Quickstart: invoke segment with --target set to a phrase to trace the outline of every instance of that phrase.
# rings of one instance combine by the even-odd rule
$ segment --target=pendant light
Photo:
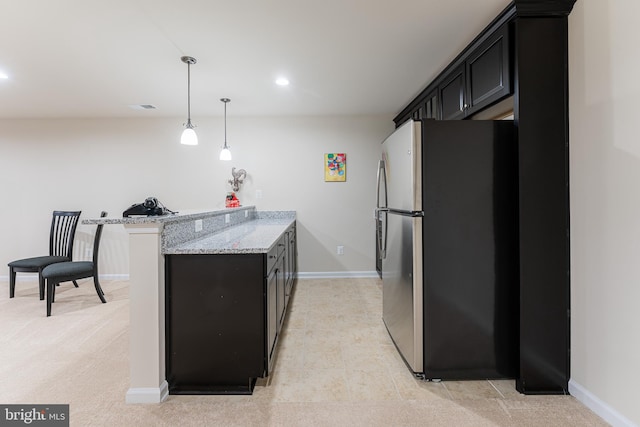
[[[221,160],[228,161],[232,160],[232,156],[228,146],[227,143],[227,138],[226,119],[227,115],[226,110],[227,103],[231,100],[227,98],[222,98],[220,99],[224,104],[224,127],[225,131],[224,144],[223,148],[220,153],[219,159]]]
[[[186,63],[188,67],[188,119],[182,134],[180,142],[184,145],[198,145],[198,139],[193,126],[191,122],[190,113],[190,66],[196,63],[196,59],[192,57],[188,56],[181,57],[182,62]]]

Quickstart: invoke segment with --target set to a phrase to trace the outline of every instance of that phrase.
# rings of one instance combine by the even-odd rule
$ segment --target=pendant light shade
[[[198,145],[198,139],[193,126],[191,122],[190,113],[190,66],[196,63],[196,59],[192,57],[188,56],[181,57],[182,62],[186,63],[188,67],[188,119],[185,125],[184,124],[185,128],[182,134],[180,142],[184,145]]]
[[[221,160],[228,161],[232,160],[232,156],[230,151],[229,148],[223,148],[220,153],[219,159]]]
[[[226,117],[226,107],[228,102],[231,100],[227,98],[223,98],[219,100],[224,103],[224,127],[225,131],[224,144],[223,148],[220,153],[219,159],[224,161],[228,161],[232,160],[232,156],[228,146],[227,144],[227,140]]]
[[[184,129],[182,134],[181,137],[180,143],[184,145],[198,145],[198,138],[196,133],[192,125],[188,122]]]

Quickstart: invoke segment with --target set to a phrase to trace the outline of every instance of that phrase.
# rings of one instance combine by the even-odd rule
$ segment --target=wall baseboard
[[[37,282],[38,278],[36,273],[19,273],[16,277],[16,283],[25,282]],[[129,280],[129,274],[100,274],[99,277],[100,280]],[[9,275],[0,275],[0,282],[9,282]]]
[[[312,279],[335,278],[377,278],[379,277],[376,271],[341,271],[339,272],[298,272],[296,276],[299,279]]]
[[[614,427],[639,427],[637,425],[614,409],[609,405],[600,399],[581,385],[571,379],[569,382],[569,390],[570,394],[587,407]]]
[[[127,404],[155,404],[160,403],[166,400],[169,394],[168,391],[168,383],[165,379],[158,388],[151,387],[149,388],[131,388],[127,391],[125,399]]]
[[[298,272],[296,277],[300,279],[312,279],[335,278],[377,278],[379,277],[376,271],[341,271],[339,272]],[[102,280],[129,280],[129,274],[102,274],[98,277]],[[21,273],[16,276],[16,282],[38,281],[35,273],[28,275]],[[9,282],[9,275],[0,275],[0,282]]]

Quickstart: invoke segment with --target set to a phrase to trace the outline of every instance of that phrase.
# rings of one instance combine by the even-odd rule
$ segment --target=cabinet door
[[[424,106],[424,116],[421,118],[430,119],[436,119],[436,120],[440,119],[440,113],[438,101],[438,89],[436,89],[428,95],[427,95]]]
[[[420,120],[425,117],[425,110],[423,106],[419,106],[412,114],[412,119],[416,120]]]
[[[472,114],[511,94],[508,27],[504,26],[495,33],[472,53],[466,61],[467,91],[467,96],[469,107],[467,114]]]
[[[278,330],[279,332],[284,321],[286,305],[285,302],[285,286],[284,263],[284,256],[281,256],[279,260],[277,261],[275,269],[276,270],[277,290],[277,308],[276,306],[277,320]]]
[[[444,80],[440,86],[439,95],[440,93],[440,107],[442,120],[452,120],[464,118],[466,105],[465,102],[465,69],[464,65],[453,70],[446,80]]]
[[[290,253],[290,236],[292,232],[290,228],[284,233],[284,239],[285,249],[283,257],[284,257],[284,275],[285,291],[288,287],[289,283],[291,279],[291,273],[289,253]]]
[[[165,255],[166,371],[170,394],[189,393],[214,393],[246,390],[251,378],[263,377],[265,370],[266,350],[272,348],[265,340],[265,271],[264,254],[199,254],[195,255]]]
[[[271,370],[274,347],[276,340],[278,326],[277,303],[277,268],[273,268],[267,279],[266,286],[266,291],[267,297],[266,301],[267,309],[267,343],[268,365],[269,371]]]
[[[296,234],[296,229],[294,225],[291,229],[291,234],[289,237],[289,271],[291,279],[289,283],[288,294],[290,294],[293,287],[293,285],[296,280],[296,275],[298,272],[298,242]]]

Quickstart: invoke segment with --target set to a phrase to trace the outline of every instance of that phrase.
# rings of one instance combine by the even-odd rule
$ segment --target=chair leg
[[[48,279],[47,282],[47,317],[51,316],[51,308],[53,300],[55,288],[55,285],[52,280]]]
[[[42,275],[42,269],[38,272],[39,276],[39,294],[40,300],[44,300],[45,296],[45,280],[43,276]]]
[[[77,280],[74,280],[72,281],[75,287],[78,288],[79,287],[77,282],[75,281]]]
[[[15,288],[16,274],[15,270],[11,267],[10,268],[10,298],[14,298],[15,292]]]
[[[104,297],[104,293],[101,287],[97,276],[94,276],[94,283],[96,291],[102,303],[106,303],[106,301]]]

